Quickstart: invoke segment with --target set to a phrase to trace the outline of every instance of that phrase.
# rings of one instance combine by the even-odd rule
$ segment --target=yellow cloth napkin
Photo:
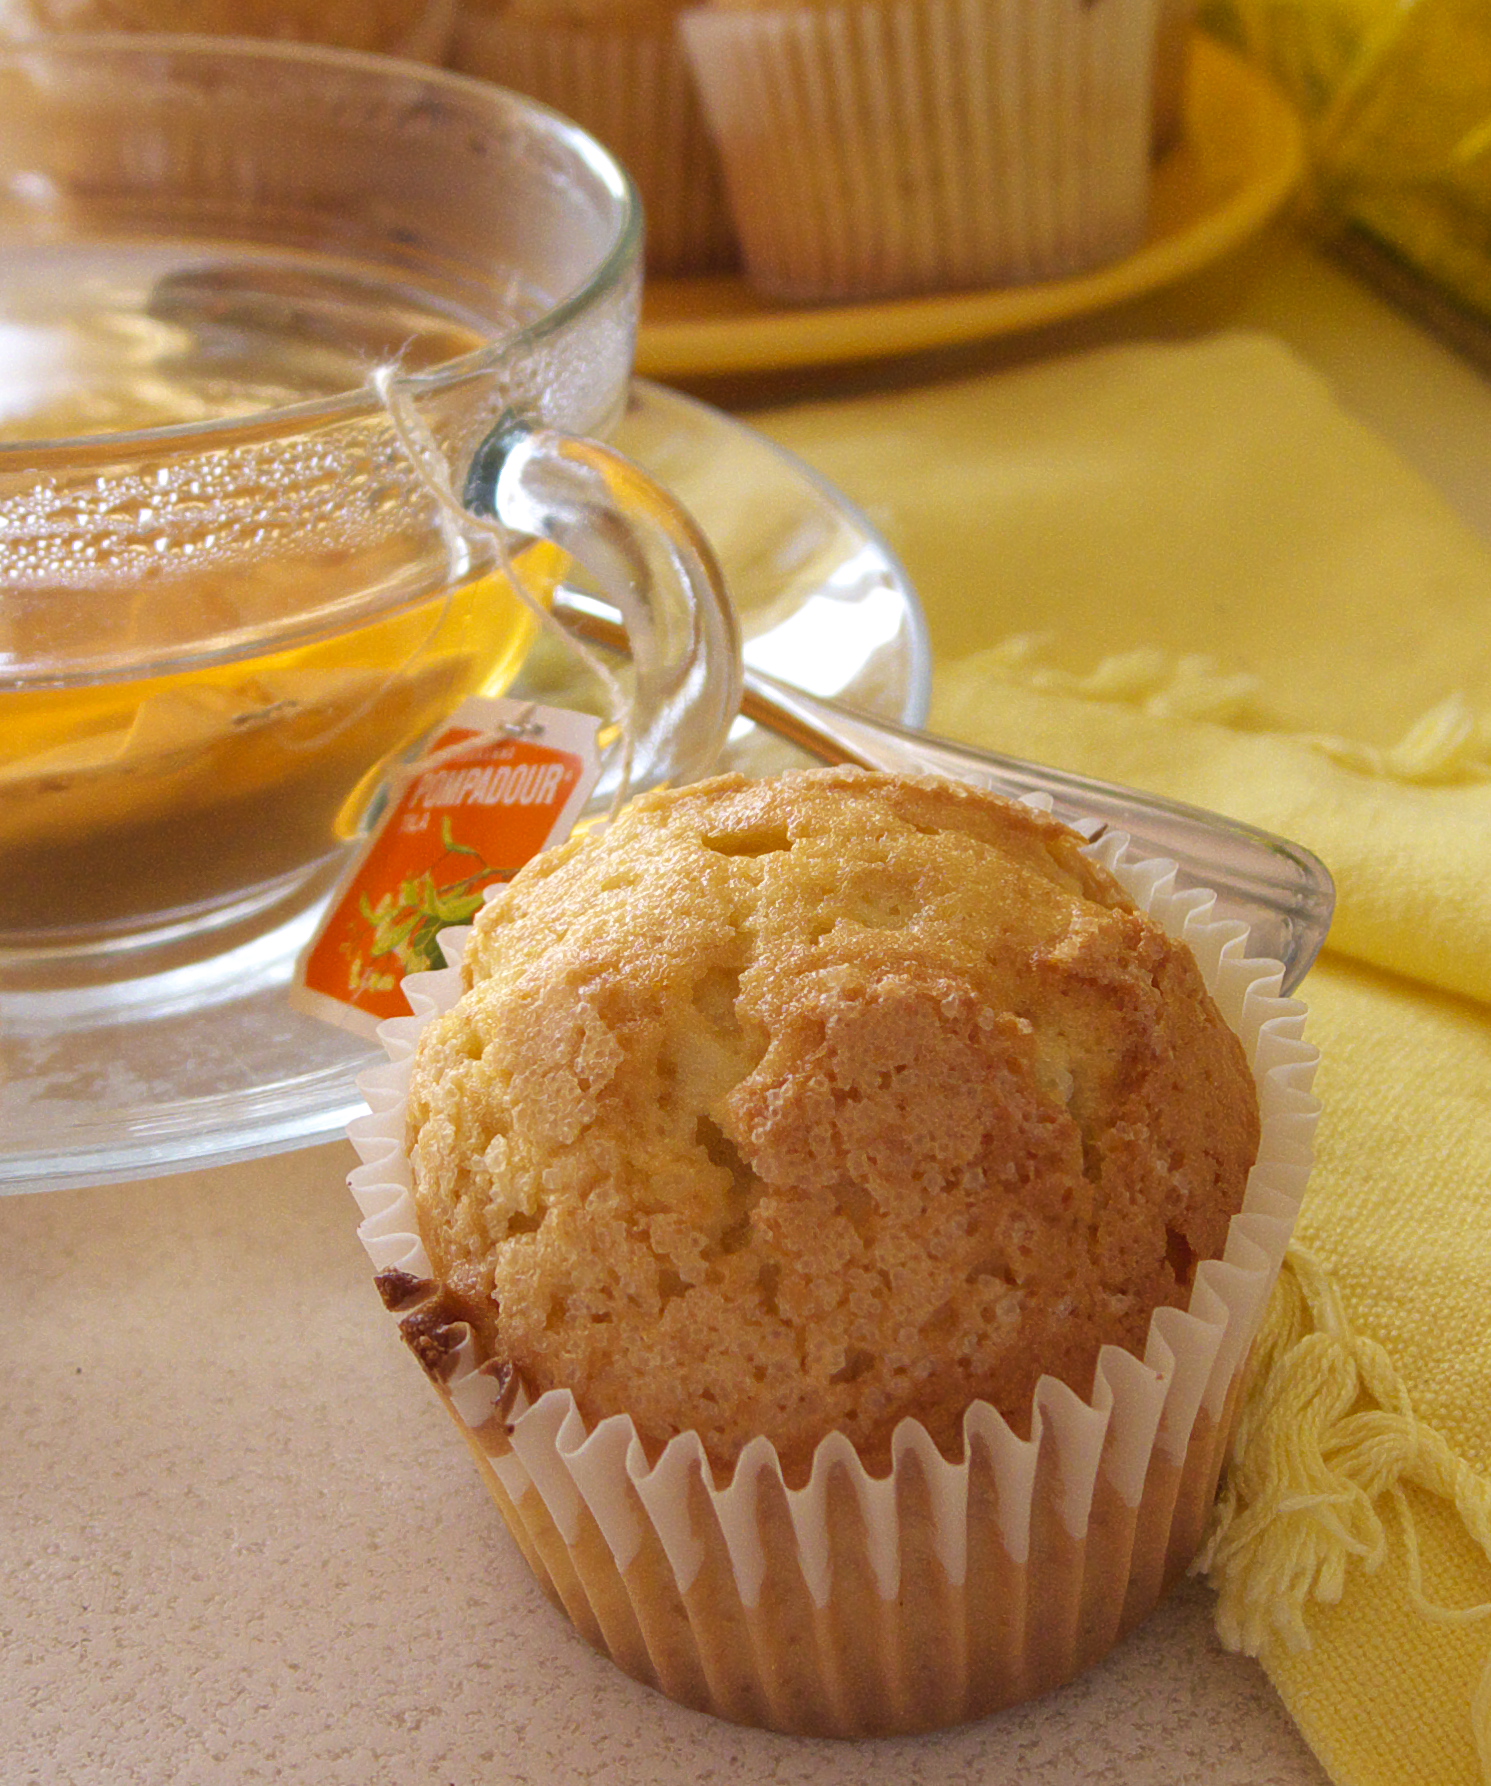
[[[1258,1654],[1326,1768],[1350,1786],[1478,1786],[1491,1781],[1491,1187],[1491,552],[1386,446],[1342,411],[1321,381],[1272,338],[1235,333],[1184,346],[1131,346],[951,385],[775,412],[755,421],[846,489],[885,530],[923,595],[936,649],[933,728],[1016,754],[1166,792],[1264,825],[1314,847],[1336,874],[1340,899],[1331,952],[1303,989],[1324,1056],[1319,1159],[1291,1260],[1271,1310],[1208,1556],[1224,1639]]]

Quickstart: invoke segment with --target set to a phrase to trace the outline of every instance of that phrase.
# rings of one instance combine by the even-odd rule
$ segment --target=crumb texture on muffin
[[[830,770],[752,783],[733,776],[636,801],[600,839],[577,840],[532,862],[477,920],[459,1004],[424,1030],[412,1079],[408,1137],[421,1230],[437,1276],[468,1312],[482,1349],[518,1370],[532,1395],[566,1386],[588,1420],[629,1412],[650,1451],[692,1427],[721,1473],[757,1433],[774,1440],[790,1480],[800,1479],[825,1432],[843,1430],[872,1468],[887,1468],[895,1424],[912,1415],[954,1456],[966,1405],[981,1397],[1025,1431],[1036,1378],[1049,1371],[1085,1396],[1102,1343],[1142,1350],[1153,1308],[1186,1301],[1196,1260],[1220,1254],[1258,1145],[1257,1101],[1241,1045],[1217,1014],[1188,949],[1169,940],[1054,820],[961,785]]]

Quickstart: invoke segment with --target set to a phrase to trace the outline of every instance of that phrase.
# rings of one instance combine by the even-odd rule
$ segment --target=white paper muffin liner
[[[690,10],[681,24],[711,127],[719,144],[749,279],[763,294],[788,301],[892,296],[1056,278],[1120,257],[1142,241],[1148,214],[1153,0],[855,0],[843,5]]]
[[[652,273],[673,275],[723,270],[738,264],[739,252],[717,151],[708,131],[673,15],[663,14],[631,28],[534,19],[466,9],[458,14],[452,66],[532,96],[566,114],[606,145],[627,168],[642,195],[646,220],[646,266]]]
[[[1213,918],[1214,894],[1176,889],[1172,862],[1127,859],[1127,837],[1111,831],[1087,848],[1166,931],[1190,944],[1222,1015],[1243,1041],[1257,1083],[1262,1123],[1259,1153],[1222,1257],[1198,1265],[1188,1308],[1155,1311],[1143,1359],[1110,1345],[1101,1352],[1090,1398],[1047,1376],[1036,1387],[1029,1439],[1020,1439],[990,1405],[976,1401],[965,1414],[963,1459],[950,1463],[914,1419],[896,1429],[890,1475],[874,1478],[841,1433],[821,1441],[805,1486],[788,1488],[770,1442],[751,1440],[727,1485],[717,1485],[696,1434],[679,1435],[652,1465],[627,1414],[587,1425],[568,1390],[534,1400],[477,1359],[468,1327],[442,1324],[416,1217],[404,1140],[405,1102],[414,1046],[423,1024],[461,995],[459,966],[405,981],[415,1015],[380,1026],[390,1061],[361,1080],[372,1111],[348,1129],[363,1162],[349,1180],[364,1217],[359,1233],[383,1284],[401,1287],[396,1313],[467,1440],[514,1536],[545,1589],[587,1639],[632,1675],[685,1703],[737,1721],[798,1733],[859,1736],[942,1727],[1033,1696],[1069,1680],[1148,1614],[1197,1550],[1215,1489],[1249,1350],[1288,1243],[1308,1175],[1318,1106],[1309,1092],[1318,1052],[1303,1040],[1304,1005],[1280,996],[1280,964],[1246,955],[1247,926]],[[446,957],[457,962],[469,930],[443,934]]]

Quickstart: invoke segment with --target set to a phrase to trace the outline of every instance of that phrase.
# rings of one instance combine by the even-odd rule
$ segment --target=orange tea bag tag
[[[436,940],[441,929],[468,923],[483,906],[485,890],[503,882],[540,850],[567,837],[600,773],[596,735],[601,722],[590,715],[517,701],[476,697],[465,701],[395,786],[380,818],[344,875],[321,924],[298,964],[290,995],[295,1006],[346,1029],[372,1036],[382,1019],[410,1014],[402,983],[406,974],[446,965]]]

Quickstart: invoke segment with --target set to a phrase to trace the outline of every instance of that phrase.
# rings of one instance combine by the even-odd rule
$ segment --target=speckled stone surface
[[[0,1200],[0,1248],[6,1261],[0,1348],[5,1418],[0,1478],[5,1564],[0,1603],[0,1778],[9,1786],[294,1782],[299,1786],[363,1786],[400,1779],[432,1786],[680,1785],[711,1781],[809,1786],[1077,1786],[1320,1786],[1324,1779],[1258,1668],[1216,1646],[1206,1591],[1189,1585],[1104,1664],[1058,1695],[976,1725],[932,1737],[850,1745],[746,1732],[679,1708],[632,1682],[584,1646],[533,1586],[462,1446],[377,1301],[344,1179],[351,1151],[340,1146],[156,1182]]]

